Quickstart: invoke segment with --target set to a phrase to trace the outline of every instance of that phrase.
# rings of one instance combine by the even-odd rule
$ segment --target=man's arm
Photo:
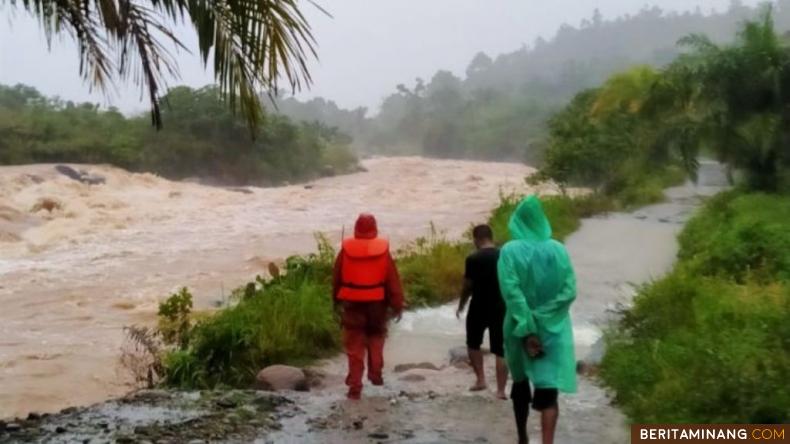
[[[333,269],[332,294],[333,303],[336,307],[339,304],[338,295],[340,288],[342,284],[342,258],[343,254],[341,250],[338,254],[335,261]]]
[[[388,254],[388,269],[386,283],[386,288],[387,302],[393,313],[393,315],[399,322],[404,306],[404,296],[402,286],[397,268],[395,262],[390,254]]]
[[[456,314],[457,318],[461,319],[460,318],[465,308],[468,301],[472,295],[472,280],[465,276],[463,283],[459,301],[459,305]]]

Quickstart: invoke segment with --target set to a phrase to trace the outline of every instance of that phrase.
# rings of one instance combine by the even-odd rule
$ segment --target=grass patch
[[[790,366],[790,286],[787,282],[787,241],[790,237],[790,230],[780,227],[780,221],[786,221],[790,210],[790,199],[786,197],[732,192],[714,198],[689,223],[681,235],[680,260],[671,274],[640,289],[633,306],[607,335],[607,350],[602,363],[601,375],[606,384],[615,389],[617,401],[634,422],[762,423],[790,421],[790,390],[787,383]]]

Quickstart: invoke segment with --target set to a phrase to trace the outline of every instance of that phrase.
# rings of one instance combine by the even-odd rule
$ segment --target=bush
[[[788,229],[782,230],[780,221],[787,221],[790,201],[787,197],[731,192],[715,197],[689,223],[681,235],[680,259],[673,273],[640,289],[632,307],[607,335],[607,350],[602,363],[601,377],[616,393],[616,399],[635,422],[760,423],[785,422],[790,420],[790,391],[786,382],[790,371],[790,288],[787,282],[788,265],[786,261]]]
[[[748,277],[764,282],[790,279],[790,231],[787,227],[787,222],[790,218],[790,199],[783,196],[763,194],[742,194],[735,191],[716,196],[698,216],[691,220],[679,238],[681,247],[680,257],[691,269],[703,275],[729,277],[743,283]]]
[[[168,353],[164,361],[165,383],[172,386],[205,388],[219,385],[248,386],[262,367],[277,363],[299,365],[338,352],[340,345],[339,324],[332,308],[331,293],[331,272],[335,253],[324,238],[319,238],[319,252],[305,257],[291,257],[286,262],[286,272],[268,281],[259,277],[256,282],[240,288],[234,292],[235,305],[218,311],[197,322],[190,330],[188,347],[179,347]]]
[[[605,382],[616,391],[616,399],[634,422],[661,423],[691,422],[696,423],[762,423],[785,422],[789,419],[790,392],[786,383],[790,370],[790,329],[786,321],[790,315],[788,300],[790,287],[783,285],[762,286],[757,284],[736,285],[722,279],[697,277],[683,269],[644,288],[636,299],[634,308],[607,337],[607,350],[602,365],[601,375]]]
[[[453,242],[448,240],[433,229],[428,237],[420,238],[399,251],[397,255],[397,262],[406,298],[407,305],[412,308],[443,304],[456,299],[460,294],[463,277],[466,256],[471,252],[472,246],[467,242]]]

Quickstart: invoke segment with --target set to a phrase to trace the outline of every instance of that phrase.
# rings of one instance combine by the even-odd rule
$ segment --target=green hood
[[[534,195],[530,195],[521,202],[519,204],[511,217],[508,226],[512,239],[523,240],[534,242],[549,240],[552,235],[552,230],[549,222],[543,210],[540,200]]]

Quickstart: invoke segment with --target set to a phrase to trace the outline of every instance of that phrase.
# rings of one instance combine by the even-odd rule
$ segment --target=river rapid
[[[429,232],[431,223],[452,237],[459,237],[472,223],[484,221],[489,210],[496,205],[500,191],[527,191],[523,180],[533,169],[519,164],[403,158],[373,158],[362,162],[367,172],[318,180],[308,184],[269,188],[225,189],[184,182],[172,182],[150,174],[133,174],[113,167],[90,165],[74,166],[106,179],[105,185],[86,185],[57,173],[53,165],[0,166],[0,418],[87,404],[117,396],[129,390],[129,377],[118,365],[124,325],[153,323],[158,301],[183,285],[195,293],[197,309],[209,308],[225,300],[232,289],[263,273],[269,262],[315,250],[314,232],[323,232],[336,242],[344,226],[348,234],[359,211],[375,212],[382,230],[397,246]]]

